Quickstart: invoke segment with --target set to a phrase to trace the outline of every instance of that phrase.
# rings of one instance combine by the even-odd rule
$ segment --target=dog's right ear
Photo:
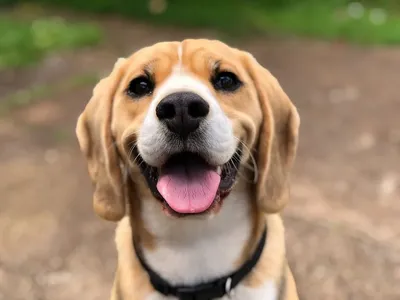
[[[257,200],[263,211],[267,213],[276,213],[283,209],[289,199],[289,174],[297,152],[300,118],[296,108],[283,90],[278,81],[270,72],[259,64],[251,54],[243,52],[243,60],[244,64],[253,81],[255,87],[257,91],[258,98],[263,116],[263,121],[260,128],[258,145],[256,149],[256,157],[259,173],[258,180],[255,188]]]
[[[114,221],[119,221],[125,214],[125,203],[122,178],[119,159],[113,137],[111,132],[112,112],[114,97],[124,70],[124,65],[125,59],[119,59],[114,66],[114,68],[109,76],[101,80],[94,88],[92,97],[79,117],[76,128],[76,133],[81,150],[87,159],[88,171],[94,186],[93,205],[96,214],[107,220]]]

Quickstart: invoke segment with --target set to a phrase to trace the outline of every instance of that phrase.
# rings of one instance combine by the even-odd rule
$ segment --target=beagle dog
[[[101,80],[94,89],[93,95],[78,120],[76,131],[81,150],[87,159],[88,171],[94,185],[93,206],[99,216],[110,221],[119,221],[116,231],[116,244],[118,252],[118,264],[111,296],[111,300],[150,300],[173,299],[293,300],[298,299],[295,283],[287,262],[285,252],[284,229],[279,213],[289,200],[288,175],[294,160],[298,143],[299,117],[296,109],[275,78],[248,53],[230,47],[220,41],[187,39],[181,42],[163,42],[141,49],[127,58],[118,60],[109,76]]]

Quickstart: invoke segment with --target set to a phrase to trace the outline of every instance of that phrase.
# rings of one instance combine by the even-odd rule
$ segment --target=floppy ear
[[[258,169],[258,180],[255,187],[255,193],[260,206],[266,213],[275,213],[281,210],[285,205],[289,199],[288,176],[296,154],[300,121],[297,110],[281,87],[278,81],[268,70],[264,68],[249,54],[245,52],[245,63],[250,76],[254,82],[263,116],[259,134],[259,138],[256,150],[256,158]]]
[[[99,82],[94,89],[92,97],[79,117],[76,128],[76,133],[80,147],[87,160],[89,174],[94,186],[93,205],[95,212],[101,217],[107,220],[114,221],[118,221],[124,216],[125,212],[124,191],[122,185],[122,179],[119,159],[111,131],[112,111],[114,96],[123,72],[122,64],[124,63],[124,59],[119,59],[110,75]]]

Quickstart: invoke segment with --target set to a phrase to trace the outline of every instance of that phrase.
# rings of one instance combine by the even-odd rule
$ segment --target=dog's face
[[[250,54],[229,47],[221,42],[205,40],[186,40],[182,42],[160,43],[136,52],[130,58],[118,60],[111,74],[96,86],[92,97],[78,121],[77,134],[81,148],[87,158],[89,173],[95,186],[94,207],[98,214],[108,220],[118,220],[124,215],[126,194],[121,172],[128,169],[132,184],[139,189],[150,191],[155,201],[159,201],[161,209],[173,216],[184,216],[218,211],[224,198],[229,202],[228,196],[239,177],[237,171],[253,157],[256,170],[253,191],[260,208],[267,212],[278,212],[287,201],[287,177],[296,152],[299,121],[297,111],[276,80],[267,70],[260,66]]]

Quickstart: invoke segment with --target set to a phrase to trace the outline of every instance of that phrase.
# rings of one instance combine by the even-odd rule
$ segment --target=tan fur
[[[136,259],[132,243],[132,236],[136,237],[146,249],[156,249],[157,241],[146,227],[140,213],[144,201],[155,201],[135,163],[130,150],[136,139],[152,99],[152,95],[147,96],[136,102],[126,95],[125,90],[132,79],[143,74],[144,70],[151,73],[157,86],[161,85],[175,69],[181,67],[213,91],[210,75],[217,64],[224,70],[233,72],[245,83],[237,93],[227,94],[218,94],[214,92],[223,111],[233,124],[234,135],[250,150],[244,153],[243,162],[247,163],[251,155],[255,157],[258,168],[258,179],[256,184],[251,185],[239,178],[236,188],[242,188],[252,198],[251,208],[252,235],[247,245],[243,245],[242,255],[237,264],[241,264],[251,256],[262,232],[266,220],[268,228],[267,243],[258,265],[242,284],[255,289],[268,280],[279,282],[285,258],[284,228],[278,212],[285,206],[289,197],[288,176],[295,157],[298,139],[299,119],[296,109],[275,78],[248,53],[230,47],[218,41],[200,40],[186,40],[182,42],[160,43],[140,50],[126,59],[120,59],[109,76],[99,82],[95,88],[92,97],[79,118],[76,131],[81,149],[87,159],[89,173],[94,185],[93,203],[95,212],[104,219],[115,221],[121,220],[116,233],[116,241],[118,253],[118,267],[112,293],[112,300],[119,300],[116,293],[121,293],[124,300],[142,300],[153,291],[147,276]],[[288,281],[285,299],[298,300],[294,281],[288,266],[287,277]],[[179,57],[179,48],[184,48],[183,56]]]
[[[255,287],[262,285],[268,278],[278,282],[282,271],[282,265],[285,261],[285,254],[284,231],[282,222],[279,216],[275,214],[266,215],[265,219],[267,223],[268,232],[266,245],[261,258],[256,268],[247,279],[244,283],[250,286]]]
[[[299,299],[295,282],[293,275],[289,267],[287,267],[287,282],[286,295],[285,299],[288,300],[297,300]]]
[[[115,239],[117,247],[118,257],[118,276],[115,278],[114,289],[119,288],[123,299],[140,300],[145,299],[145,297],[153,291],[153,289],[148,279],[147,275],[142,269],[134,253],[132,238],[132,231],[129,219],[130,218],[126,217],[121,220],[118,226]]]

